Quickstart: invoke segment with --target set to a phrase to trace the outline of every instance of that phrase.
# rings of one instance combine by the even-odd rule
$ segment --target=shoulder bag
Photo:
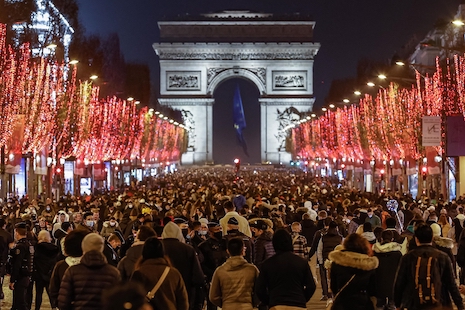
[[[334,304],[334,302],[339,295],[349,284],[354,278],[355,276],[355,274],[354,274],[339,291],[332,299],[333,299],[333,302],[328,303],[326,307],[326,310],[330,310],[331,309],[333,304]]]
[[[155,294],[158,290],[164,281],[170,269],[170,267],[166,266],[168,267],[165,267],[164,271],[160,278],[156,284],[150,292],[148,292],[146,296],[148,301],[150,301],[154,298]]]

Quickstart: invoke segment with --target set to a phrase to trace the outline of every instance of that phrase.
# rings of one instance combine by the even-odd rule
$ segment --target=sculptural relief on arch
[[[186,125],[189,129],[188,151],[182,155],[182,164],[186,165],[211,163],[213,159],[212,134],[213,94],[217,86],[227,79],[240,77],[249,80],[256,86],[260,93],[261,143],[261,162],[282,163],[291,161],[291,154],[286,151],[286,128],[312,110],[314,102],[313,89],[313,64],[320,45],[312,41],[315,22],[308,18],[299,15],[282,16],[244,11],[226,11],[219,13],[213,13],[187,19],[159,21],[160,42],[154,43],[153,47],[159,58],[160,66],[160,94],[159,103],[181,111]]]

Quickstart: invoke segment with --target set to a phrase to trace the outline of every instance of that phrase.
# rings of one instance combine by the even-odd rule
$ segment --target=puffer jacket
[[[187,310],[189,307],[188,297],[185,285],[181,275],[177,269],[171,266],[170,269],[165,279],[150,302],[154,309],[179,310]],[[139,269],[135,270],[130,280],[132,282],[140,283],[146,292],[151,291],[157,283],[168,264],[165,258],[146,259],[140,266]]]
[[[374,256],[378,258],[379,262],[379,266],[376,270],[376,297],[380,299],[388,298],[393,301],[393,290],[396,273],[402,256],[401,251],[402,247],[399,243],[395,242],[384,243],[386,244],[375,243],[373,247]]]
[[[272,242],[273,233],[269,231],[264,231],[257,239],[254,246],[255,253],[254,254],[254,264],[259,267],[260,267],[263,262],[264,261],[268,258],[276,254],[275,253],[275,252]]]
[[[242,256],[234,256],[227,259],[227,260],[224,264],[217,268],[213,276],[209,296],[210,301],[215,305],[222,308],[224,310],[253,310],[253,299],[254,283],[258,276],[258,269],[254,265],[249,263]]]
[[[145,242],[141,241],[136,241],[127,251],[125,257],[121,259],[117,266],[121,276],[123,282],[127,282],[131,276],[134,270],[134,267],[138,259],[142,256],[142,252]]]
[[[56,258],[59,252],[58,247],[51,243],[45,242],[41,242],[36,245],[34,256],[34,265],[33,276],[36,281],[42,281],[48,283],[50,282],[52,271],[54,267],[56,262]]]
[[[120,282],[120,275],[118,270],[107,263],[106,259],[102,253],[94,250],[84,254],[79,264],[68,268],[65,273],[60,287],[58,299],[58,308],[61,310],[75,309],[73,310],[97,310],[102,309],[101,297],[104,290],[108,288],[112,287]]]
[[[331,282],[330,280],[331,289],[334,295],[342,292],[335,298],[331,309],[336,310],[369,310],[374,309],[370,296],[375,296],[375,270],[378,266],[379,260],[375,257],[371,257],[367,255],[343,250],[335,250],[328,255],[331,262],[330,273]],[[354,274],[355,276],[349,284],[342,290]]]

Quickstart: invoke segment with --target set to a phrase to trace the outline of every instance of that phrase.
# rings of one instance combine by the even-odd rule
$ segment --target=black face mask
[[[182,229],[182,233],[184,237],[186,237],[188,233],[188,229]]]
[[[216,232],[213,234],[214,236],[217,240],[221,240],[223,236],[221,231],[217,232]]]

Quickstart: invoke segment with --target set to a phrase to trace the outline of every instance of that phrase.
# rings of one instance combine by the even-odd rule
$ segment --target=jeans
[[[322,290],[322,295],[324,296],[331,297],[329,292],[328,287],[327,271],[323,264],[319,264],[320,279]]]

